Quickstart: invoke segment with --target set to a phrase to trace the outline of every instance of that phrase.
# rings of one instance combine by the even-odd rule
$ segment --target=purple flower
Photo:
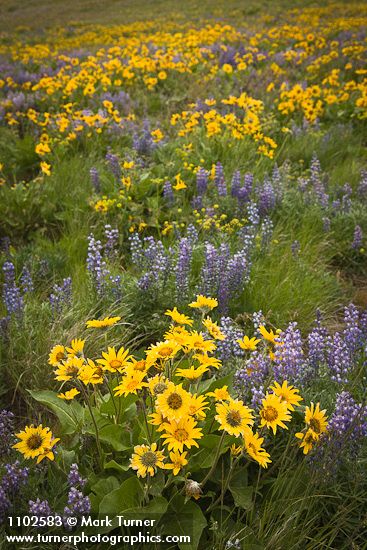
[[[29,468],[21,468],[18,460],[13,464],[6,464],[5,467],[6,472],[3,477],[1,483],[1,487],[8,495],[17,493],[22,485],[26,484],[27,480],[28,480]]]
[[[119,232],[117,228],[112,228],[110,224],[105,224],[105,233],[106,241],[104,247],[104,251],[107,258],[112,259],[117,255],[117,249],[119,237]]]
[[[71,306],[72,302],[72,281],[70,277],[68,277],[63,279],[62,285],[55,284],[53,287],[53,291],[50,295],[49,299],[53,316],[55,317],[61,314],[63,310]]]
[[[168,181],[166,181],[163,186],[163,195],[164,199],[168,206],[172,206],[174,204],[175,200],[173,191],[171,183]]]
[[[324,184],[322,179],[321,166],[319,161],[315,154],[314,154],[311,161],[310,172],[311,170],[311,182],[317,200],[322,207],[325,208],[328,206],[329,197],[326,193]]]
[[[26,293],[32,292],[34,291],[34,287],[32,277],[29,269],[25,266],[24,265],[20,278],[21,287],[24,295]]]
[[[14,414],[11,412],[4,409],[0,411],[0,457],[4,457],[10,453],[12,442],[13,444],[14,424]]]
[[[64,509],[63,516],[64,524],[66,529],[71,529],[70,525],[67,521],[67,517],[81,516],[88,515],[91,510],[91,504],[90,500],[88,496],[84,496],[83,492],[78,490],[76,487],[71,487],[68,494],[68,502]]]
[[[244,367],[236,371],[234,379],[234,384],[237,391],[242,399],[250,403],[253,408],[257,409],[261,405],[261,401],[265,395],[267,387],[271,377],[271,366],[269,358],[260,352],[256,351],[251,354],[250,358],[246,361]]]
[[[110,170],[118,182],[120,183],[121,178],[122,174],[119,158],[116,155],[109,151],[106,155],[106,159]]]
[[[214,180],[217,187],[218,195],[223,197],[227,195],[227,189],[224,176],[224,172],[222,164],[218,162],[215,167],[215,176]]]
[[[350,306],[344,308],[344,318],[345,328],[343,332],[344,339],[347,346],[352,354],[361,348],[363,341],[364,337],[362,329],[360,327],[359,313],[357,307],[353,304],[348,305]]]
[[[239,170],[237,170],[234,174],[232,178],[231,185],[231,195],[238,198],[240,189],[241,189],[241,174]]]
[[[13,263],[7,260],[3,265],[4,282],[3,287],[3,299],[6,309],[8,315],[17,315],[18,319],[22,317],[23,312],[24,308],[24,301],[19,288],[16,284],[15,277],[15,269]]]
[[[49,504],[48,500],[44,500],[42,501],[38,498],[34,501],[30,500],[29,503],[29,514],[38,517],[38,518],[51,516],[54,514],[53,513]]]
[[[363,233],[361,227],[358,225],[356,225],[354,231],[354,236],[353,241],[351,246],[354,250],[358,250],[362,247],[363,239]]]
[[[93,166],[90,170],[90,179],[95,192],[97,194],[101,192],[101,183],[99,174],[98,170],[94,167]]]
[[[258,191],[258,197],[259,195],[258,203],[258,207],[260,215],[264,216],[270,213],[274,209],[276,202],[276,198],[274,189],[272,184],[269,179],[265,179],[262,185]]]
[[[294,322],[289,324],[286,330],[281,333],[277,339],[282,344],[275,347],[275,356],[273,366],[275,380],[281,383],[282,381],[286,380],[293,384],[298,384],[306,379],[306,368],[305,355],[303,349],[303,345],[300,331],[297,327],[297,323]]]
[[[352,369],[352,363],[350,350],[344,339],[339,332],[336,332],[333,337],[327,349],[327,361],[332,380],[338,383],[347,383],[349,374]]]
[[[363,200],[367,200],[367,171],[365,170],[364,169],[361,173],[361,179],[359,183],[358,190],[358,196]]]
[[[70,471],[68,475],[68,479],[67,481],[69,486],[72,487],[76,487],[83,488],[85,485],[87,480],[81,477],[77,463],[73,463],[70,468]]]
[[[196,176],[196,183],[197,193],[200,197],[206,193],[208,184],[208,175],[207,171],[202,168],[200,168],[197,173]]]
[[[242,330],[237,327],[234,322],[230,317],[221,317],[219,324],[221,332],[225,335],[225,339],[217,343],[217,354],[221,361],[224,363],[229,361],[236,357],[244,357],[244,352],[239,346],[237,342],[238,339],[242,339],[244,335]]]

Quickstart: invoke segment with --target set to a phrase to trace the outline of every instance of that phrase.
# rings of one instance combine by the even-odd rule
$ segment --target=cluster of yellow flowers
[[[173,114],[171,118],[172,126],[179,125],[178,136],[185,136],[204,127],[206,137],[212,137],[225,133],[225,137],[231,137],[239,141],[249,136],[256,143],[258,143],[258,151],[268,157],[273,158],[277,144],[272,138],[263,134],[261,113],[263,112],[264,108],[263,102],[250,97],[247,93],[243,92],[239,97],[231,96],[221,100],[220,105],[231,107],[229,112],[223,113],[223,107],[214,108],[217,104],[216,99],[207,99],[203,102],[208,108],[203,109],[197,108],[196,104],[190,105],[191,110]]]
[[[263,447],[266,431],[271,430],[275,436],[278,428],[288,429],[287,425],[291,420],[291,413],[302,401],[299,390],[285,381],[281,384],[274,382],[263,399],[257,419],[252,410],[241,399],[232,397],[227,385],[220,385],[219,379],[210,391],[209,385],[213,382],[210,369],[221,369],[221,361],[215,357],[216,341],[223,341],[226,336],[208,314],[219,304],[215,298],[200,295],[188,306],[199,313],[196,320],[178,311],[176,307],[164,313],[172,322],[162,341],[152,345],[146,350],[144,359],[134,358],[125,347],[109,347],[95,361],[84,356],[85,340],[73,339],[70,346],[55,345],[50,352],[49,363],[54,367],[56,380],[73,387],[63,393],[58,394],[59,399],[70,401],[80,394],[88,402],[90,395],[85,387],[92,384],[94,399],[98,399],[98,386],[104,383],[109,390],[111,400],[134,394],[141,404],[146,424],[146,442],[135,446],[129,465],[136,471],[138,476],[153,476],[159,468],[172,471],[173,475],[178,475],[189,463],[189,453],[192,448],[199,447],[201,438],[212,430],[222,432],[219,447],[225,444],[233,460],[240,460],[244,455],[252,459],[265,469],[271,462],[270,454]],[[18,434],[20,441],[14,446],[28,458],[53,458],[52,448],[56,442],[48,428],[30,426]],[[305,430],[296,434],[305,455],[309,452],[327,430],[326,412],[313,404],[305,409]],[[87,328],[102,328],[114,326],[120,321],[120,316],[87,321]],[[262,337],[271,346],[280,345],[278,333],[261,326],[259,330]],[[261,339],[245,337],[237,342],[241,348],[250,352],[255,350]],[[207,477],[187,494],[199,498]],[[204,331],[193,330],[196,323],[201,323]],[[116,376],[122,378],[112,390],[110,383],[116,381]],[[121,408],[115,405],[116,414]],[[259,427],[254,431],[255,424]]]

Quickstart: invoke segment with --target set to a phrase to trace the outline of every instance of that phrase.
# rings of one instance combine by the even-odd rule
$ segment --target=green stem
[[[207,475],[206,475],[204,479],[200,484],[202,488],[204,485],[210,477],[214,470],[217,464],[219,458],[222,445],[224,440],[225,432],[223,431],[217,450],[213,464]]]
[[[95,429],[96,439],[97,451],[98,449],[99,462],[100,468],[103,469],[103,457],[99,436],[98,427],[90,404],[89,397],[82,384],[80,384],[81,389],[89,411],[91,416],[92,421]]]

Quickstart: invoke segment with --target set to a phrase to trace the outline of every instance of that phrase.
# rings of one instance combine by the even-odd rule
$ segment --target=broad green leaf
[[[134,513],[141,516],[142,514],[149,519],[149,514],[154,514],[163,515],[167,510],[168,506],[168,502],[163,496],[157,496],[151,500],[147,505],[134,509],[129,510],[129,516],[134,517]]]
[[[177,494],[171,501],[167,512],[162,519],[162,531],[166,534],[183,536],[182,535],[190,536],[191,540],[190,543],[177,544],[181,550],[196,550],[198,547],[202,533],[207,524],[207,522],[200,507],[193,500],[185,501],[184,496]]]
[[[118,488],[119,488],[120,484],[117,478],[113,476],[109,476],[108,478],[104,478],[100,479],[91,487],[91,491],[98,495],[104,496]]]
[[[243,469],[238,469],[234,474],[231,479],[229,485],[229,489],[233,497],[236,506],[248,510],[252,508],[253,487],[248,485],[247,470]]]
[[[209,434],[204,436],[200,441],[200,450],[195,454],[191,456],[189,466],[191,471],[196,471],[200,469],[210,468],[213,464],[216,456],[221,438],[221,436],[213,434]],[[225,437],[220,450],[219,455],[220,456],[225,453],[228,449],[230,438]]]
[[[118,451],[122,451],[127,449],[131,447],[130,439],[130,435],[122,425],[111,424],[99,430],[99,437],[101,441],[106,443],[112,446],[114,450]]]
[[[214,391],[215,389],[220,388],[226,385],[230,391],[233,383],[233,375],[231,374],[221,378],[213,381],[209,379],[210,383],[208,385],[207,382],[209,381],[204,381],[200,383],[199,388],[199,393],[202,393],[203,391],[208,392]]]
[[[128,463],[124,464],[120,464],[118,463],[114,460],[110,460],[110,461],[104,464],[104,469],[107,470],[115,470],[121,472],[126,472],[129,468],[130,467]]]
[[[62,432],[65,435],[73,434],[74,432],[78,431],[83,420],[84,414],[84,409],[78,402],[74,401],[67,403],[57,397],[56,393],[48,390],[34,391],[28,390],[33,399],[41,403],[53,411],[59,420]]]
[[[119,488],[114,490],[105,496],[102,500],[99,507],[99,513],[101,514],[115,516],[129,509],[140,507],[144,493],[142,486],[138,478],[134,475],[123,482]]]

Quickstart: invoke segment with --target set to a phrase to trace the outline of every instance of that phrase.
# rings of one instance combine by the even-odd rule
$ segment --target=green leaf
[[[178,544],[178,547],[183,550],[196,550],[198,547],[202,533],[207,524],[207,522],[200,508],[197,504],[190,500],[186,502],[184,497],[181,495],[176,495],[171,501],[168,511],[162,519],[162,531],[167,535],[190,536],[191,539],[190,543],[184,543]]]
[[[121,472],[126,472],[129,468],[130,467],[128,463],[124,464],[120,464],[118,463],[114,460],[110,460],[110,461],[104,464],[104,469],[107,470],[112,469],[110,470],[115,470]]]
[[[165,484],[165,477],[162,471],[159,470],[155,476],[151,479],[151,484],[149,492],[149,494],[157,496],[162,494],[163,489]]]
[[[132,476],[123,482],[119,488],[114,490],[105,496],[102,500],[99,507],[99,513],[101,514],[115,516],[129,509],[140,507],[144,494],[143,488],[137,476]]]
[[[203,391],[208,392],[214,391],[215,389],[223,387],[224,385],[228,386],[229,391],[232,387],[233,381],[233,375],[231,374],[222,378],[214,380],[210,379],[209,380],[210,383],[208,385],[208,380],[204,381],[199,384],[198,393],[202,393]]]
[[[84,415],[84,409],[78,402],[74,401],[67,403],[57,397],[56,393],[48,390],[36,391],[28,390],[32,398],[46,406],[55,413],[60,423],[62,434],[67,435],[72,434],[77,431],[82,423]]]
[[[229,489],[234,499],[235,505],[246,510],[250,510],[252,507],[253,486],[248,486],[247,471],[248,470],[238,469],[232,477],[229,484]]]
[[[108,478],[104,478],[100,479],[91,487],[91,491],[98,495],[105,497],[104,496],[110,493],[116,489],[119,488],[119,482],[117,478],[113,476],[109,476]]]
[[[114,450],[119,451],[126,450],[131,447],[130,439],[130,435],[122,425],[111,424],[99,430],[99,437],[101,441],[108,444],[112,446]]]
[[[144,514],[147,518],[151,514],[155,514],[164,515],[168,508],[168,501],[164,497],[160,496],[156,496],[145,506],[140,507],[136,509],[129,509],[129,516],[133,517],[135,513],[136,514]]]
[[[204,436],[200,441],[200,450],[195,454],[191,456],[190,463],[190,471],[196,471],[202,469],[209,468],[213,465],[221,438],[221,436],[213,434],[209,434]],[[219,456],[227,452],[230,440],[230,437],[225,437],[220,450]]]

